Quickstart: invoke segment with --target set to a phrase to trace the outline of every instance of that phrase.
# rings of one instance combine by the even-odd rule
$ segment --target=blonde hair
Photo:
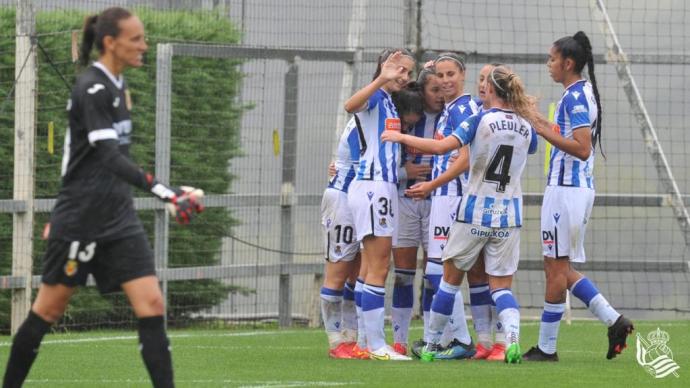
[[[504,65],[500,65],[493,68],[490,74],[489,79],[495,89],[496,95],[509,104],[512,109],[519,115],[525,118],[529,118],[533,111],[533,107],[536,103],[536,98],[530,95],[526,94],[525,88],[523,83],[519,76],[513,72],[510,68]]]

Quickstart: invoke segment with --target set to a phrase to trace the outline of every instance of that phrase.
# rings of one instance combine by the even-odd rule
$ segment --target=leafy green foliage
[[[175,57],[173,61],[172,99],[171,184],[199,187],[210,193],[228,192],[232,177],[228,170],[228,160],[241,154],[239,139],[239,123],[243,108],[235,100],[241,78],[237,61]],[[65,109],[71,86],[81,69],[71,59],[71,31],[80,30],[85,14],[78,11],[56,11],[37,14],[39,79],[38,114],[35,151],[36,198],[54,198],[59,189],[62,149],[67,121]],[[134,136],[131,152],[135,161],[146,170],[155,173],[156,44],[172,42],[237,43],[239,34],[229,20],[214,12],[164,11],[143,9],[135,11],[146,27],[149,47],[145,66],[124,72],[131,95]],[[222,239],[236,222],[226,209],[215,208],[204,213],[189,227],[170,226],[169,267],[212,265],[218,264]],[[213,280],[169,283],[171,321],[184,319],[191,314],[208,308],[223,300],[230,293],[241,289]],[[82,290],[73,299],[65,323],[93,322],[117,319],[123,313],[112,307],[122,301],[122,295],[103,299],[93,290]],[[12,198],[14,102],[1,100],[0,107],[0,198]],[[5,97],[14,77],[14,9],[0,7],[0,96]],[[0,214],[0,274],[9,274],[11,266],[12,215]],[[39,237],[48,214],[37,214],[35,220],[34,273],[39,273],[45,243]],[[140,216],[153,243],[153,212],[141,211]],[[9,292],[1,292],[0,297],[0,311],[9,312]],[[0,330],[7,330],[9,314],[0,313]],[[49,127],[54,127],[51,152]],[[144,197],[148,193],[136,193]]]

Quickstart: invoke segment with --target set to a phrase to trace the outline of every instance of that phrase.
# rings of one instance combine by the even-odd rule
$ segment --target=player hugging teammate
[[[345,108],[354,115],[340,142],[351,147],[347,166],[350,178],[348,202],[340,211],[352,213],[351,229],[362,247],[362,262],[353,295],[357,306],[357,343],[348,345],[348,354],[337,355],[331,339],[331,356],[338,358],[369,358],[379,360],[410,360],[407,356],[417,250],[420,245],[425,251],[424,291],[421,299],[424,312],[424,339],[413,344],[411,352],[424,360],[474,358],[518,363],[522,361],[557,361],[556,344],[559,323],[564,310],[565,289],[570,289],[609,329],[609,360],[622,351],[633,328],[632,323],[613,309],[590,280],[572,268],[570,262],[584,262],[584,224],[574,225],[589,218],[594,199],[593,150],[601,135],[601,111],[589,39],[580,31],[574,36],[557,40],[551,49],[548,65],[552,79],[567,88],[557,108],[556,123],[550,123],[537,111],[535,99],[527,95],[520,77],[507,66],[495,63],[484,66],[479,74],[478,100],[464,93],[465,65],[461,58],[452,53],[443,53],[421,71],[418,81],[405,93],[405,85],[414,61],[405,50],[386,50],[382,55],[373,81],[349,98]],[[520,181],[527,154],[536,152],[538,134],[554,145],[541,217],[546,279],[546,294],[538,344],[523,355],[519,346],[520,323],[519,306],[511,290],[513,274],[517,271],[523,210]],[[394,346],[385,345],[383,326],[384,285],[392,248],[395,267],[392,314]],[[479,342],[476,348],[467,328],[460,287],[466,272],[470,288],[470,305]],[[422,97],[424,111],[414,123],[402,114],[411,110],[394,97],[416,90]],[[322,292],[322,300],[339,298],[337,291]],[[445,98],[445,109],[439,115],[438,94]],[[585,64],[589,67],[589,82],[580,76]],[[577,242],[570,238],[573,228],[581,228]],[[335,327],[323,313],[327,328]],[[420,232],[428,235],[427,241],[420,241]],[[392,195],[396,183],[400,196]],[[326,217],[323,222],[330,237]],[[351,321],[346,332],[356,325]]]

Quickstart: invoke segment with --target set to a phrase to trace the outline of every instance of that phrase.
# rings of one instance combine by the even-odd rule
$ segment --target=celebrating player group
[[[382,51],[372,81],[346,100],[344,108],[352,116],[340,138],[321,208],[327,274],[321,292],[321,308],[331,357],[382,360],[411,360],[410,353],[425,361],[448,359],[481,359],[511,363],[526,361],[558,361],[557,341],[567,290],[586,304],[591,312],[608,327],[608,360],[622,352],[634,324],[615,310],[591,281],[570,264],[585,262],[584,237],[596,194],[593,175],[595,147],[601,144],[602,116],[590,41],[583,32],[556,40],[549,50],[547,67],[552,79],[565,87],[552,123],[538,111],[535,97],[528,95],[520,76],[504,63],[486,64],[479,72],[476,97],[465,92],[466,66],[461,57],[447,51],[424,65],[416,80],[410,80],[416,63],[411,53],[401,48]],[[520,307],[510,287],[518,267],[523,208],[521,177],[529,154],[536,153],[539,135],[553,145],[541,213],[542,247],[546,285],[538,343],[523,353],[520,344]],[[423,338],[410,343],[408,335],[413,306],[417,251],[421,246],[425,259],[422,301],[424,325]],[[384,316],[385,284],[392,252],[394,267],[392,315],[393,344],[385,343]],[[468,330],[461,287],[466,273],[469,286],[470,303],[476,343]],[[588,78],[581,74],[587,65]]]

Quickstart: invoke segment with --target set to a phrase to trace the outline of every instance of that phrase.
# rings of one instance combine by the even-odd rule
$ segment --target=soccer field
[[[690,321],[636,321],[636,331],[645,336],[657,327],[671,335],[667,345],[673,352],[673,358],[680,366],[677,377],[671,375],[662,379],[654,379],[635,360],[635,336],[629,338],[627,351],[613,360],[604,359],[607,347],[606,330],[597,322],[576,322],[570,326],[562,324],[559,339],[559,354],[561,361],[557,363],[525,363],[517,365],[479,361],[453,361],[426,363],[417,360],[409,362],[384,362],[349,360],[330,360],[326,354],[326,338],[322,330],[298,329],[284,331],[272,330],[170,330],[176,378],[178,387],[289,387],[312,386],[380,386],[410,387],[449,386],[480,387],[647,387],[688,386],[690,377]],[[44,342],[39,355],[25,386],[60,387],[144,387],[150,384],[137,350],[135,332],[108,331],[109,332],[48,335]],[[522,342],[524,351],[536,342],[538,321],[523,322]],[[10,343],[10,337],[0,338],[0,362],[5,365]],[[421,331],[418,324],[412,331],[412,338],[420,337]]]

